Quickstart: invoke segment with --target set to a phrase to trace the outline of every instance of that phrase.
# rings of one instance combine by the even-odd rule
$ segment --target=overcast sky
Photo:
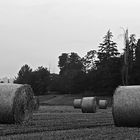
[[[24,64],[28,64],[31,68],[35,69],[39,66],[50,67],[51,72],[59,73],[58,64],[58,58],[63,52],[67,53],[74,52],[78,53],[82,57],[89,51],[92,49],[97,49],[99,44],[109,28],[112,31],[114,36],[114,41],[116,41],[120,50],[124,47],[122,41],[123,43],[123,39],[119,36],[124,32],[121,27],[129,29],[129,34],[135,33],[137,38],[140,38],[140,0],[0,0],[0,78],[5,76],[12,77],[16,76],[19,70]]]

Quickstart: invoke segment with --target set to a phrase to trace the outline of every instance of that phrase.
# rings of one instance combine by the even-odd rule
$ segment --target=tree
[[[131,73],[131,77],[130,81],[132,85],[139,85],[140,83],[140,39],[138,39],[135,50],[135,60],[134,60],[132,69]]]
[[[34,71],[32,71],[32,70],[27,64],[23,66],[22,66],[18,73],[18,75],[16,79],[15,78],[14,83],[23,84],[28,84],[32,86],[30,87],[32,87],[35,94],[36,95],[40,95],[45,94],[49,85],[50,75],[49,71],[47,70],[48,69],[41,66],[42,67],[38,67],[38,69]]]
[[[61,57],[60,55],[59,58],[58,66],[60,69],[60,74],[61,74],[66,70],[68,66],[67,67],[68,63],[69,59],[68,61],[69,57],[70,56],[66,53],[62,53]]]
[[[75,88],[73,87],[76,87],[76,82],[74,82],[75,77],[76,77],[82,72],[84,72],[84,67],[81,57],[79,57],[77,53],[71,52],[73,53],[68,54],[64,53],[60,56],[59,57],[59,65],[58,65],[60,69],[60,74],[61,78],[60,79],[61,83],[63,86],[63,91],[66,93],[71,93],[75,91]],[[60,87],[62,87],[61,85]]]
[[[136,60],[136,64],[140,66],[140,39],[138,39],[137,44],[135,51]]]
[[[61,84],[60,80],[61,82],[60,75],[58,74],[53,73],[51,74],[50,75],[50,83],[48,89],[50,91],[58,92],[62,92],[62,90],[60,89],[62,89]]]
[[[97,51],[98,55],[99,63],[103,63],[112,57],[115,57],[119,55],[119,53],[117,49],[117,44],[116,43],[112,41],[112,37],[113,37],[112,33],[109,29],[106,35],[105,35],[103,39],[104,39],[103,42],[104,43],[100,43],[98,53]]]
[[[88,52],[87,53],[82,59],[83,63],[83,64],[85,68],[86,72],[87,72],[93,69],[96,69],[96,60],[97,54],[96,50],[92,50]]]
[[[103,38],[103,43],[100,43],[99,48],[100,49],[97,52],[98,61],[97,59],[96,64],[97,69],[95,73],[95,70],[94,73],[97,74],[93,76],[96,78],[96,88],[94,88],[96,91],[101,92],[107,92],[108,94],[113,92],[114,88],[116,88],[117,85],[120,84],[121,80],[120,81],[121,77],[120,73],[121,69],[121,62],[119,56],[120,53],[118,52],[117,45],[116,43],[112,41],[112,37],[113,37],[112,33],[109,29],[107,33]]]
[[[136,41],[135,34],[131,34],[129,38],[129,43],[128,58],[128,83],[130,84],[134,83],[131,81],[133,81],[134,75],[133,70],[135,66],[136,59],[136,55],[135,51],[136,53],[137,43],[136,45],[137,42]]]
[[[128,33],[128,29],[127,29],[124,34],[125,49],[124,50],[124,57],[123,55],[124,60],[123,63],[124,61],[122,68],[122,79],[123,85],[127,85],[131,84],[133,80],[132,81],[133,77],[133,70],[136,58],[136,53],[135,55],[136,49],[136,41],[135,34],[131,34],[129,38]]]
[[[71,69],[78,70],[83,70],[84,67],[80,57],[79,57],[77,53],[71,52],[73,53],[68,54],[66,53],[62,53],[61,57],[60,55],[59,58],[58,66],[60,69],[60,74],[65,74],[63,73],[67,72],[67,70],[73,70]]]
[[[46,94],[46,93],[48,90],[49,85],[50,81],[50,74],[47,68],[45,68],[42,66],[40,67],[38,67],[37,70],[33,71],[32,76],[32,87],[36,95],[42,95]]]
[[[129,42],[128,33],[128,29],[127,29],[124,34],[124,41],[125,45],[124,54],[124,64],[122,68],[122,79],[123,85],[128,85],[128,78],[129,74],[128,76],[129,64]]]
[[[129,38],[129,59],[130,63],[129,61],[130,65],[129,63],[131,69],[133,66],[133,62],[135,61],[136,57],[135,50],[136,52],[137,42],[135,37],[137,36],[135,34],[131,34]]]
[[[32,69],[26,64],[22,66],[18,73],[18,76],[15,78],[14,83],[25,84],[30,84],[31,86],[31,81],[32,77],[31,79]]]

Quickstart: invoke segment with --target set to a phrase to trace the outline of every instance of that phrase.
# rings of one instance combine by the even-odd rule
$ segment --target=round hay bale
[[[113,102],[112,113],[115,125],[118,126],[140,126],[140,86],[119,86],[116,90],[113,96]]]
[[[9,84],[1,83],[0,86],[0,123],[23,123],[28,121],[32,116],[33,107],[32,106],[33,94],[34,96],[32,89],[29,85],[13,84]]]
[[[107,100],[99,100],[99,109],[107,109],[107,104],[108,106]]]
[[[83,113],[95,113],[96,111],[96,98],[94,97],[85,97],[82,99],[81,108]]]
[[[82,99],[74,99],[73,104],[74,108],[81,108],[81,105]]]

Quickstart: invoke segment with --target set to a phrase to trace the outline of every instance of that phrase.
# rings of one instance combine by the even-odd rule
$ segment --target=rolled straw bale
[[[106,109],[107,107],[107,103],[108,105],[107,100],[99,100],[99,109]]]
[[[73,104],[75,109],[76,108],[81,108],[81,105],[82,99],[74,99]]]
[[[1,83],[0,86],[0,123],[23,123],[28,121],[32,116],[32,112],[33,108],[32,107],[33,93],[32,89],[29,85],[13,84],[9,84]]]
[[[85,97],[82,99],[81,108],[83,113],[95,113],[96,111],[96,98],[94,97]]]
[[[140,126],[140,86],[119,86],[116,90],[113,96],[113,102],[112,113],[115,125],[118,126]]]

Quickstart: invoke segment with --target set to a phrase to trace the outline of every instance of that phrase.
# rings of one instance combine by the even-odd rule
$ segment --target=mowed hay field
[[[74,109],[72,105],[74,97],[69,95],[48,95],[50,96],[40,97],[41,105],[38,111],[34,112],[32,120],[30,120],[28,124],[20,125],[13,125],[15,124],[10,125],[0,124],[0,139],[5,140],[13,139],[14,140],[18,139],[19,140],[24,140],[22,139],[29,140],[75,140],[73,139],[80,140],[114,140],[135,140],[140,139],[140,128],[128,127],[115,127],[113,121],[111,107],[107,109],[97,109],[97,113],[82,113],[80,109]]]

